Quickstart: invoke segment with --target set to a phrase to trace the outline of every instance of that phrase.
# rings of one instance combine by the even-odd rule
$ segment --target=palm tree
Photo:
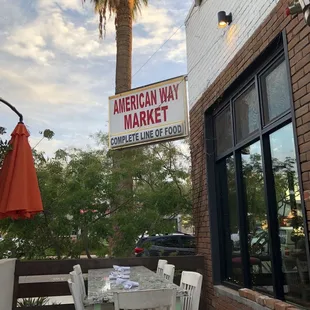
[[[120,93],[131,89],[132,75],[132,34],[133,20],[136,14],[140,11],[142,6],[148,4],[148,0],[89,0],[94,3],[95,12],[99,14],[99,33],[101,38],[106,26],[107,13],[110,17],[113,13],[115,16],[116,42],[117,47],[116,62],[116,81],[115,94]]]

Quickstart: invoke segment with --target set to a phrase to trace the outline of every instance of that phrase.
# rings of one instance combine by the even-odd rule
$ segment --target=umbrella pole
[[[23,115],[12,105],[8,102],[2,98],[0,96],[0,101],[6,105],[19,116],[19,122],[22,123],[23,123]]]

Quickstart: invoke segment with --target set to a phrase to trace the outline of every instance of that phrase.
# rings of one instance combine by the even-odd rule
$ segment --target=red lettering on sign
[[[124,123],[125,129],[131,129],[132,127],[132,115],[130,114],[126,115],[124,117]]]
[[[160,107],[157,107],[146,111],[142,111],[131,114],[125,115],[124,118],[124,124],[125,130],[130,129],[139,128],[142,126],[147,126],[156,124],[161,123],[167,121],[167,114],[168,106],[164,106]]]
[[[161,103],[163,103],[167,101],[167,87],[163,87],[165,88],[160,88],[159,90]]]
[[[173,85],[173,86],[175,93],[175,97],[177,101],[178,98],[178,91],[179,83],[175,85]]]
[[[161,109],[163,112],[164,121],[167,121],[167,114],[168,106],[162,106]]]
[[[139,98],[139,105],[142,109],[143,108],[145,104],[143,100],[144,98],[144,94],[142,93],[140,93]]]
[[[141,126],[146,125],[146,112],[145,111],[141,111],[140,114],[140,122]]]
[[[130,111],[130,97],[126,97],[126,112]]]
[[[134,116],[133,124],[133,128],[138,127],[139,127],[139,119],[137,113],[135,113]]]
[[[160,123],[161,122],[160,115],[161,117],[160,109],[161,111],[160,107],[156,107],[158,108],[155,108],[155,123]]]

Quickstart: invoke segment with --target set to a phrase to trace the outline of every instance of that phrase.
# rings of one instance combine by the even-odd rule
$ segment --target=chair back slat
[[[157,272],[156,273],[162,276],[163,274],[163,272],[164,266],[169,262],[166,260],[159,259],[158,262],[157,268]]]
[[[187,296],[181,298],[182,304],[182,310],[198,310],[199,308],[199,304],[201,291],[202,281],[202,275],[196,272],[192,272],[184,271],[182,272],[181,281],[181,288],[187,292]]]
[[[164,278],[170,282],[173,283],[175,271],[175,266],[171,264],[166,264],[164,265],[163,274]]]
[[[84,300],[87,296],[86,293],[86,289],[83,275],[81,267],[78,263],[77,265],[73,266],[73,269],[76,273],[78,277],[80,283],[80,287],[82,290],[83,298]]]
[[[81,299],[81,295],[77,284],[71,281],[69,278],[68,283],[71,294],[73,298],[74,304],[76,310],[85,310],[83,303],[83,300]]]

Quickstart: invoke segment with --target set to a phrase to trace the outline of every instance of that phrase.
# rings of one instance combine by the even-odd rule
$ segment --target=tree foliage
[[[190,212],[191,204],[190,198],[189,163],[189,158],[182,153],[174,143],[166,143],[140,148],[130,158],[124,159],[116,170],[113,162],[114,157],[107,147],[107,136],[98,133],[95,138],[98,144],[97,149],[82,150],[78,149],[68,150],[58,150],[52,158],[46,159],[43,153],[34,152],[35,161],[44,208],[44,212],[31,220],[21,221],[4,220],[0,222],[0,231],[6,234],[5,240],[0,243],[0,255],[10,249],[13,255],[30,259],[44,258],[50,255],[58,257],[77,257],[84,253],[89,257],[94,253],[102,257],[108,253],[119,256],[126,256],[131,254],[138,236],[146,233],[164,233],[173,231],[171,223],[167,219],[172,218],[178,214],[186,214]],[[121,189],[119,183],[130,176],[134,178],[133,188],[124,185]],[[78,231],[78,237],[75,241],[70,237],[73,231]],[[108,243],[109,237],[113,237],[113,247],[109,249]],[[119,202],[119,197],[122,197],[121,204],[115,202]]]
[[[101,39],[105,31],[107,16],[109,16],[109,17],[113,14],[115,14],[115,27],[117,27],[119,20],[118,22],[117,15],[117,11],[121,8],[122,4],[122,0],[90,0],[91,4],[92,2],[94,6],[95,13],[97,13],[99,17],[99,35]],[[147,6],[148,4],[148,0],[125,0],[129,3],[131,11],[132,17],[135,18],[137,14],[141,12],[142,5]],[[82,1],[86,2],[86,0]]]

